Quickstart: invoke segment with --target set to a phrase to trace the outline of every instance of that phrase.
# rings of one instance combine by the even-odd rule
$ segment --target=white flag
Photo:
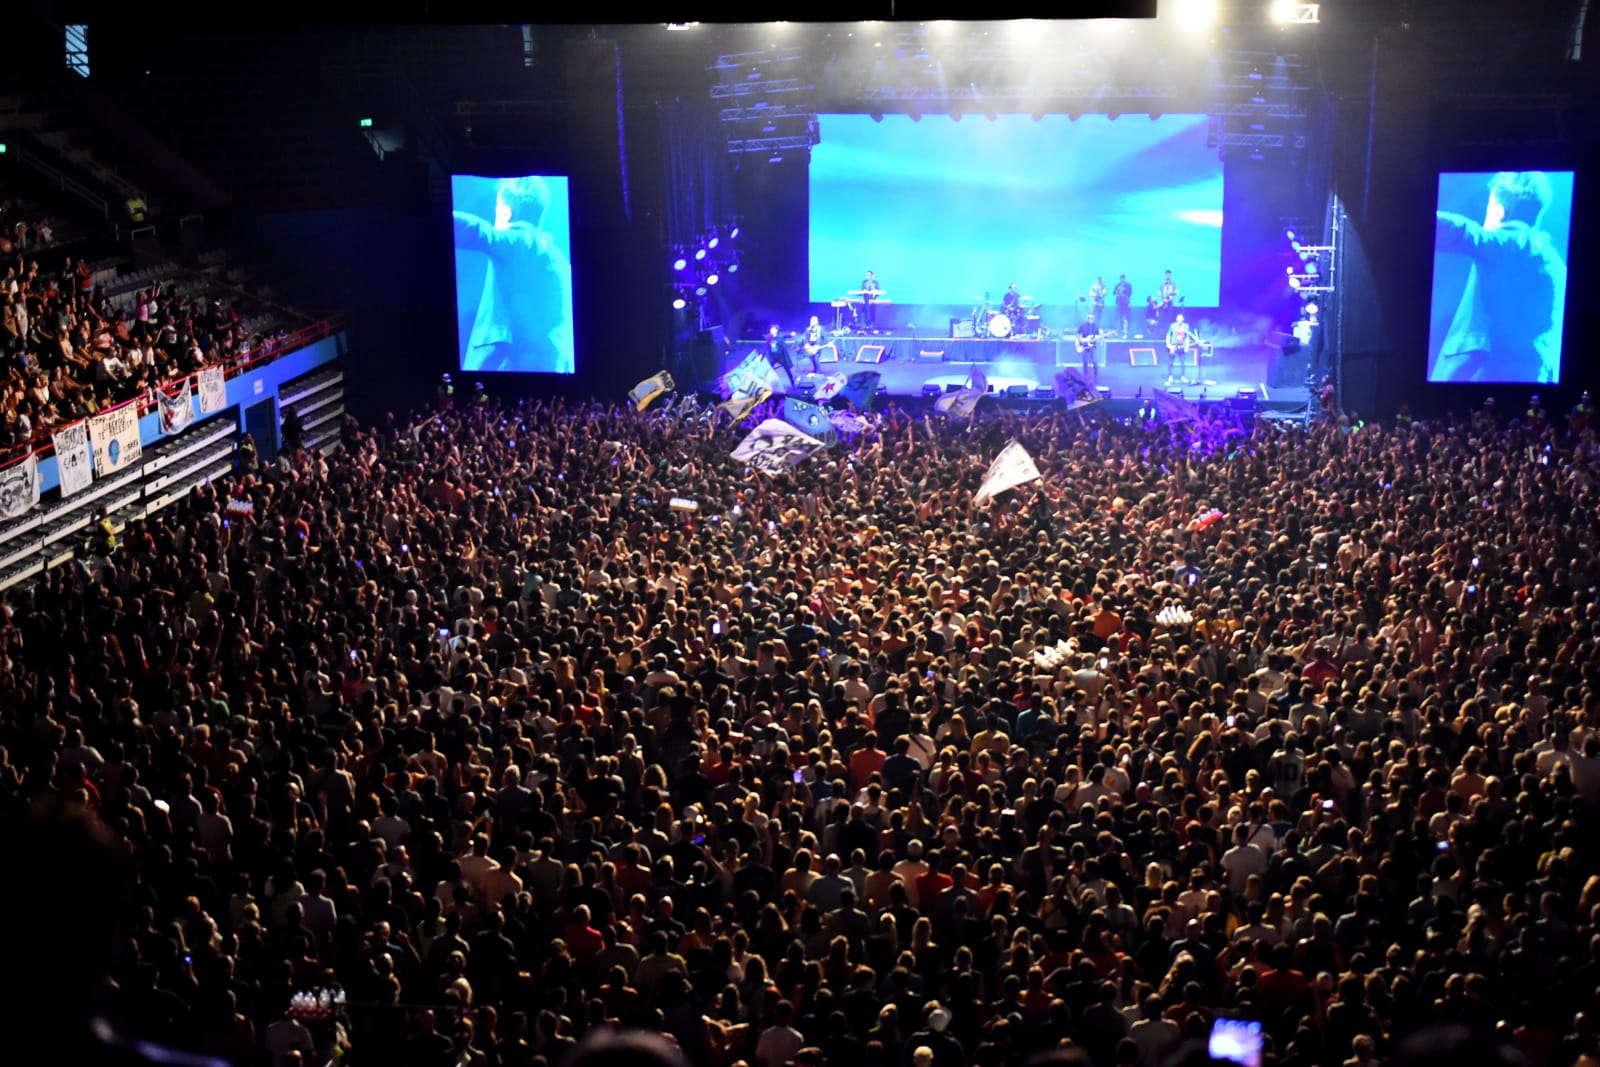
[[[1158,389],[1154,394],[1156,410],[1161,421],[1174,425],[1198,420],[1200,416],[1200,409],[1197,403]]]
[[[89,423],[89,432],[96,475],[103,477],[137,464],[142,458],[139,427],[138,407],[136,402],[128,402],[117,408],[93,417]]]
[[[11,519],[21,516],[38,504],[40,495],[37,457],[31,454],[23,460],[0,471],[0,519]]]
[[[81,421],[54,434],[52,438],[56,456],[60,490],[62,497],[70,496],[88,487],[92,480],[88,427],[87,421]]]
[[[720,380],[722,390],[729,397],[736,395],[759,395],[764,388],[767,395],[778,390],[780,383],[777,373],[764,354],[758,351],[750,354]]]
[[[199,372],[199,405],[201,414],[209,414],[222,410],[226,405],[226,383],[224,370],[220,367],[208,367]]]
[[[1019,442],[1013,441],[1005,446],[990,466],[974,499],[974,504],[981,504],[1004,491],[1042,477],[1031,456]]]
[[[843,372],[836,372],[826,377],[818,386],[814,395],[815,400],[819,403],[825,402],[837,395],[848,383],[848,376]]]
[[[191,396],[191,380],[187,375],[179,385],[177,392],[169,395],[164,387],[157,390],[160,429],[163,434],[172,434],[177,433],[188,427],[194,421],[195,415],[193,402]]]
[[[733,459],[768,474],[774,474],[799,464],[816,451],[824,447],[822,442],[804,433],[780,419],[767,419],[754,428],[731,454]]]

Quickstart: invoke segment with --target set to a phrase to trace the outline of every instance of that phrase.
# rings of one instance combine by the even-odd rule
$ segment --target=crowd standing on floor
[[[624,1027],[657,1030],[709,1067],[1011,1066],[1068,1044],[1095,1067],[1157,1067],[1195,1047],[1217,1016],[1260,1020],[1269,1064],[1364,1067],[1391,1059],[1406,1034],[1450,1024],[1537,1067],[1593,1063],[1600,964],[1600,659],[1596,650],[1600,472],[1593,431],[1546,418],[1278,428],[1142,427],[1057,412],[987,412],[953,424],[891,404],[864,432],[774,478],[728,458],[741,433],[685,404],[644,414],[596,404],[451,405],[422,419],[347,429],[336,453],[304,454],[208,486],[8,600],[0,625],[0,794],[7,826],[42,804],[84,810],[126,864],[126,920],[107,951],[99,1011],[121,1037],[253,1064],[567,1065],[586,1036]],[[41,863],[8,891],[52,945],[102,879]],[[1013,438],[1031,451],[1044,477],[979,508],[971,500],[989,460]],[[336,991],[330,1013],[294,1011],[296,993]]]

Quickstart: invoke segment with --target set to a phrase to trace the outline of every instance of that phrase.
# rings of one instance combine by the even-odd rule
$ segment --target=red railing
[[[225,365],[225,380],[231,380],[290,353],[326,339],[344,327],[343,315],[334,315],[276,337],[258,350]],[[24,459],[31,454],[42,460],[54,454],[52,436],[53,431],[43,431],[32,439],[27,447],[20,446],[5,450],[0,458],[0,466],[6,466]],[[137,400],[139,416],[143,416],[155,408],[155,401],[147,394]],[[165,385],[177,379],[173,378],[160,384]]]

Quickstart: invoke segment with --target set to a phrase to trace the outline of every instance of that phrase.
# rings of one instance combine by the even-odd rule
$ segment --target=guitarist
[[[1167,332],[1166,343],[1169,352],[1168,375],[1166,380],[1168,384],[1174,382],[1174,371],[1175,367],[1184,373],[1183,382],[1188,383],[1184,361],[1186,354],[1192,351],[1198,353],[1199,339],[1190,328],[1183,315],[1179,312]]]
[[[1079,324],[1075,341],[1082,363],[1083,370],[1086,375],[1097,380],[1098,365],[1097,350],[1101,335],[1096,320],[1092,317]]]
[[[817,315],[813,315],[802,335],[802,347],[804,354],[811,359],[813,372],[819,372],[819,367],[817,359],[824,337],[824,332]]]

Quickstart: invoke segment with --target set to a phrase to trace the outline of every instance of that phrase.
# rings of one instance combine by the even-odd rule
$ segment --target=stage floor
[[[1070,366],[1082,370],[1082,360],[1072,339],[959,339],[898,336],[843,335],[829,338],[839,359],[830,362],[825,351],[823,361],[815,367],[801,352],[793,357],[797,381],[817,381],[837,371],[876,370],[882,375],[881,385],[891,396],[919,396],[926,385],[962,385],[973,367],[982,369],[995,393],[1017,383],[1031,390],[1052,387],[1056,368]],[[1165,344],[1144,341],[1104,342],[1099,347],[1093,376],[1098,386],[1111,390],[1112,399],[1130,398],[1144,391],[1165,388],[1180,390],[1187,399],[1228,399],[1247,389],[1256,393],[1259,400],[1273,404],[1304,403],[1309,397],[1303,383],[1269,387],[1275,350],[1271,344],[1219,348],[1201,358],[1198,372],[1192,365],[1176,372],[1189,380],[1168,383]],[[748,351],[740,345],[729,356],[725,372]]]

